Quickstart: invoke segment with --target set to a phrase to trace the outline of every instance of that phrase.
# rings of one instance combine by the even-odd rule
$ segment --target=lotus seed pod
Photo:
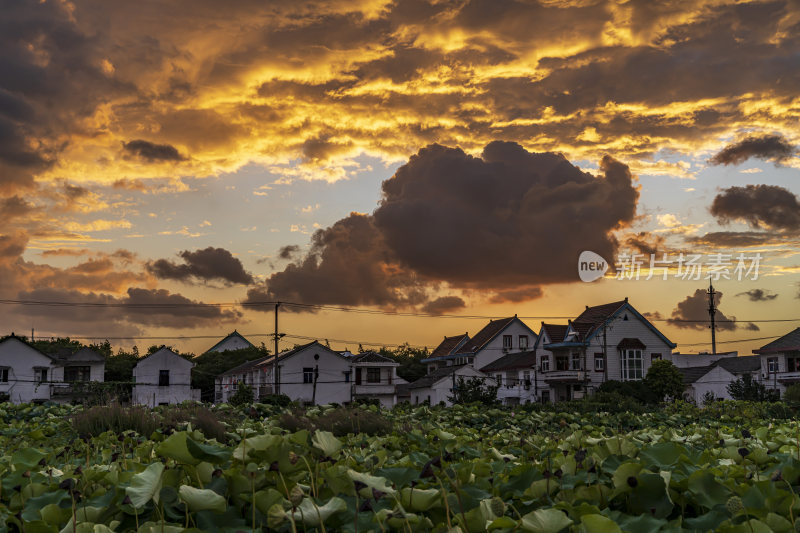
[[[304,494],[302,490],[299,485],[295,485],[291,490],[289,496],[289,500],[294,507],[298,507],[304,499]]]
[[[491,510],[495,516],[499,517],[504,516],[506,509],[506,505],[502,499],[498,497],[494,497],[491,499],[490,506]]]
[[[733,496],[728,499],[726,503],[726,507],[730,514],[735,515],[740,512],[744,509],[743,503],[740,497],[736,496]]]

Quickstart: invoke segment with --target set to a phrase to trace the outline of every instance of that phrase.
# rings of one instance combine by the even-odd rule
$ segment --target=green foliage
[[[497,392],[500,387],[492,382],[485,384],[485,380],[477,377],[472,377],[466,381],[462,375],[457,380],[454,388],[453,395],[447,399],[454,404],[465,404],[478,403],[487,405],[491,405],[497,403]]]
[[[623,397],[630,398],[640,403],[648,405],[657,404],[660,400],[658,395],[646,385],[644,381],[622,381],[610,380],[601,384],[597,389],[599,393],[613,393]]]
[[[718,400],[712,391],[708,391],[703,395],[702,400],[702,404],[705,408],[709,406]]]
[[[427,374],[427,366],[421,361],[430,355],[429,351],[425,348],[415,348],[406,343],[394,349],[382,348],[378,351],[382,355],[390,357],[400,364],[397,370],[397,375],[409,382],[413,382]]]
[[[784,393],[783,398],[784,401],[789,403],[800,404],[800,384],[794,384],[787,387]]]
[[[657,360],[652,362],[650,367],[643,381],[644,385],[651,391],[659,401],[682,398],[684,391],[684,387],[682,374],[672,362],[664,360]]]
[[[727,391],[734,400],[761,402],[770,401],[777,401],[776,391],[768,390],[765,385],[753,379],[750,374],[744,373],[742,377],[730,383],[727,387]]]
[[[71,419],[74,430],[81,436],[97,437],[107,431],[118,433],[133,431],[146,437],[153,433],[160,425],[157,417],[148,409],[142,406],[124,407],[117,403],[113,403],[109,405],[95,406],[75,414]]]
[[[244,383],[238,383],[236,392],[229,397],[228,403],[234,406],[240,406],[252,404],[254,401],[254,393],[252,387]]]
[[[318,412],[309,413],[297,408],[280,416],[279,425],[291,432],[306,430],[312,432],[320,430],[329,432],[336,436],[345,436],[349,434],[384,435],[390,432],[392,428],[391,422],[374,407],[362,407],[355,405],[350,407],[327,407]]]

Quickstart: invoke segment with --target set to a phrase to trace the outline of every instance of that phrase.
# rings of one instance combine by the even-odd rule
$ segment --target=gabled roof
[[[688,385],[694,383],[709,372],[713,367],[715,365],[709,365],[705,366],[693,367],[682,368],[678,368],[678,369],[682,375],[684,385]]]
[[[238,374],[248,370],[253,367],[272,358],[271,354],[260,358],[255,359],[247,361],[220,374],[217,376],[220,377],[230,375]]]
[[[460,348],[470,339],[468,333],[449,337],[445,336],[443,340],[431,353],[429,357],[431,358],[436,357],[450,355],[454,353]]]
[[[629,312],[644,324],[666,344],[673,349],[677,345],[671,341],[662,333],[648,320],[631,305],[627,299],[620,302],[614,302],[593,307],[589,307],[577,318],[575,322],[587,322],[591,319],[596,321],[593,328],[586,334],[585,341],[590,341],[597,333],[603,329],[601,326],[608,320],[612,319],[624,311]],[[615,309],[608,315],[602,318],[603,314],[608,312],[612,309]]]
[[[179,354],[170,349],[165,346],[161,346],[158,350],[139,359],[137,361],[133,366],[136,367],[142,362],[146,360],[155,355],[165,351],[179,359],[185,361],[193,367],[196,366],[194,362],[183,357]]]
[[[568,328],[568,325],[560,324],[547,324],[542,321],[542,329],[546,334],[550,341],[551,342],[558,342],[563,341],[566,336]]]
[[[536,360],[535,351],[523,351],[525,352],[510,353],[492,362],[480,369],[483,372],[487,372],[500,371],[509,369],[530,368],[534,367]]]
[[[74,352],[70,350],[62,356],[60,352],[57,355],[59,360],[65,363],[82,362],[105,362],[105,357],[89,347],[83,347]]]
[[[399,366],[399,363],[389,357],[385,356],[373,351],[369,351],[360,353],[353,356],[349,359],[354,363],[386,363],[393,364]]]
[[[333,350],[315,340],[305,344],[297,346],[289,350],[282,352],[278,355],[277,362],[282,362],[307,348],[317,345],[321,349],[337,356],[347,361],[351,361],[351,358],[346,356],[339,352]],[[274,359],[271,355],[261,359],[253,366],[259,366],[273,364]]]
[[[218,342],[213,346],[209,350],[208,348],[207,352],[217,351],[215,349],[229,339],[234,338],[238,338],[247,343],[248,347],[255,347],[250,341],[245,338],[240,334],[235,329],[234,331]]]
[[[408,384],[408,390],[428,387],[434,384],[444,378],[452,374],[467,365],[459,365],[457,366],[450,366],[438,368],[427,375],[420,378],[412,383]]]
[[[15,340],[27,346],[38,353],[54,361],[57,359],[52,355],[46,353],[41,350],[29,342],[27,339],[17,336],[12,332],[10,335],[0,338],[0,344],[10,340]]]
[[[601,324],[627,303],[627,299],[595,306],[586,306],[585,310],[573,321],[575,322],[583,322],[595,325]]]
[[[759,357],[751,356],[744,356],[740,357],[730,357],[719,359],[714,365],[722,368],[733,374],[739,374],[759,371],[761,367],[761,361]]]
[[[474,353],[480,350],[488,343],[508,327],[512,322],[520,320],[515,316],[491,321],[457,351],[458,354],[469,354]]]
[[[758,353],[760,354],[787,351],[800,350],[800,326],[794,330],[779,338],[774,340],[758,349],[754,350],[754,353]]]

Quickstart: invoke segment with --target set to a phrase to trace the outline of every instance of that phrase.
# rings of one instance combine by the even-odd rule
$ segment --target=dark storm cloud
[[[700,245],[715,248],[726,248],[749,247],[768,245],[786,245],[795,246],[800,245],[800,236],[776,232],[764,231],[766,232],[748,231],[739,232],[729,231],[723,231],[719,232],[709,232],[701,236],[695,236],[686,238],[686,242],[693,245]]]
[[[747,296],[751,302],[768,301],[775,300],[778,296],[778,294],[771,293],[771,291],[756,288],[740,293],[736,294],[736,296]]]
[[[421,310],[426,313],[438,315],[458,310],[465,307],[466,305],[465,301],[461,298],[457,296],[442,296],[428,302],[420,308]]]
[[[527,288],[513,289],[509,289],[495,292],[492,296],[490,300],[493,303],[505,303],[507,302],[516,303],[533,300],[542,297],[544,291],[539,287],[525,287]]]
[[[24,251],[28,242],[28,238],[26,234],[19,232],[8,235],[0,235],[0,263],[4,260],[15,259],[19,257]]]
[[[575,281],[574,264],[582,250],[590,250],[612,258],[618,245],[611,232],[632,222],[639,194],[627,166],[607,156],[601,162],[602,177],[596,177],[582,171],[557,154],[528,152],[515,143],[493,142],[486,146],[481,157],[470,156],[459,149],[433,145],[421,150],[383,184],[383,198],[373,215],[354,214],[314,234],[310,252],[250,292],[249,299],[298,301],[308,303],[366,304],[395,306],[423,303],[425,291],[433,282],[444,281],[454,286],[505,289],[522,285]],[[570,227],[553,225],[557,220],[570,220]]]
[[[725,189],[715,197],[709,211],[723,224],[736,220],[743,220],[754,228],[767,227],[780,230],[800,230],[800,203],[795,195],[783,187],[759,184],[742,187],[736,186]]]
[[[5,198],[0,198],[0,224],[7,223],[12,219],[24,217],[37,209],[28,201],[20,196],[15,195]]]
[[[706,290],[698,288],[694,293],[678,303],[667,323],[676,327],[684,329],[706,330],[709,328],[708,297]],[[716,290],[715,301],[717,308],[715,315],[715,321],[716,329],[731,331],[739,328],[758,332],[759,327],[752,323],[743,324],[737,322],[735,317],[728,317],[718,309],[723,293]]]
[[[175,161],[183,161],[185,159],[174,146],[167,144],[158,144],[143,140],[133,140],[122,144],[125,151],[148,162]]]
[[[189,282],[195,279],[206,281],[219,280],[233,284],[250,284],[254,281],[252,275],[245,270],[240,260],[232,255],[228,250],[209,246],[205,249],[193,251],[185,250],[178,254],[185,261],[182,265],[166,259],[158,259],[147,264],[147,270],[158,278],[163,279],[172,279],[184,282]]]
[[[287,245],[280,248],[278,254],[279,258],[284,259],[291,259],[295,254],[299,252],[300,248],[298,245]]]
[[[790,158],[795,152],[795,148],[781,135],[765,135],[761,136],[751,136],[725,147],[710,159],[711,163],[717,165],[739,164],[750,158],[756,158],[769,161],[773,161],[777,164]]]
[[[639,253],[646,255],[652,255],[658,252],[664,252],[663,248],[665,244],[665,239],[663,236],[651,234],[651,233],[642,231],[634,234],[628,235],[624,238],[624,244],[634,249]]]

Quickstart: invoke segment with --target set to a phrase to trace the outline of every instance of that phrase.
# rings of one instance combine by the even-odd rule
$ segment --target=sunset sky
[[[554,317],[544,320],[563,324],[586,306],[627,298],[686,353],[709,349],[704,279],[603,280],[583,284],[578,278],[578,255],[587,249],[613,262],[622,253],[762,255],[758,280],[718,280],[722,323],[717,341],[766,338],[718,345],[745,354],[800,325],[800,4],[794,1],[330,0],[208,1],[4,0],[0,19],[0,332],[112,339],[115,348],[166,343],[199,354],[233,329],[271,345],[272,307],[240,306],[274,300],[384,312],[348,312],[288,306],[281,315],[284,348],[308,338],[331,339],[333,347],[357,349],[355,342],[435,346],[445,334],[472,333],[496,316]],[[61,302],[82,305],[19,305],[12,302]],[[163,340],[113,340],[119,337],[163,337]],[[525,320],[537,332],[542,318]]]

